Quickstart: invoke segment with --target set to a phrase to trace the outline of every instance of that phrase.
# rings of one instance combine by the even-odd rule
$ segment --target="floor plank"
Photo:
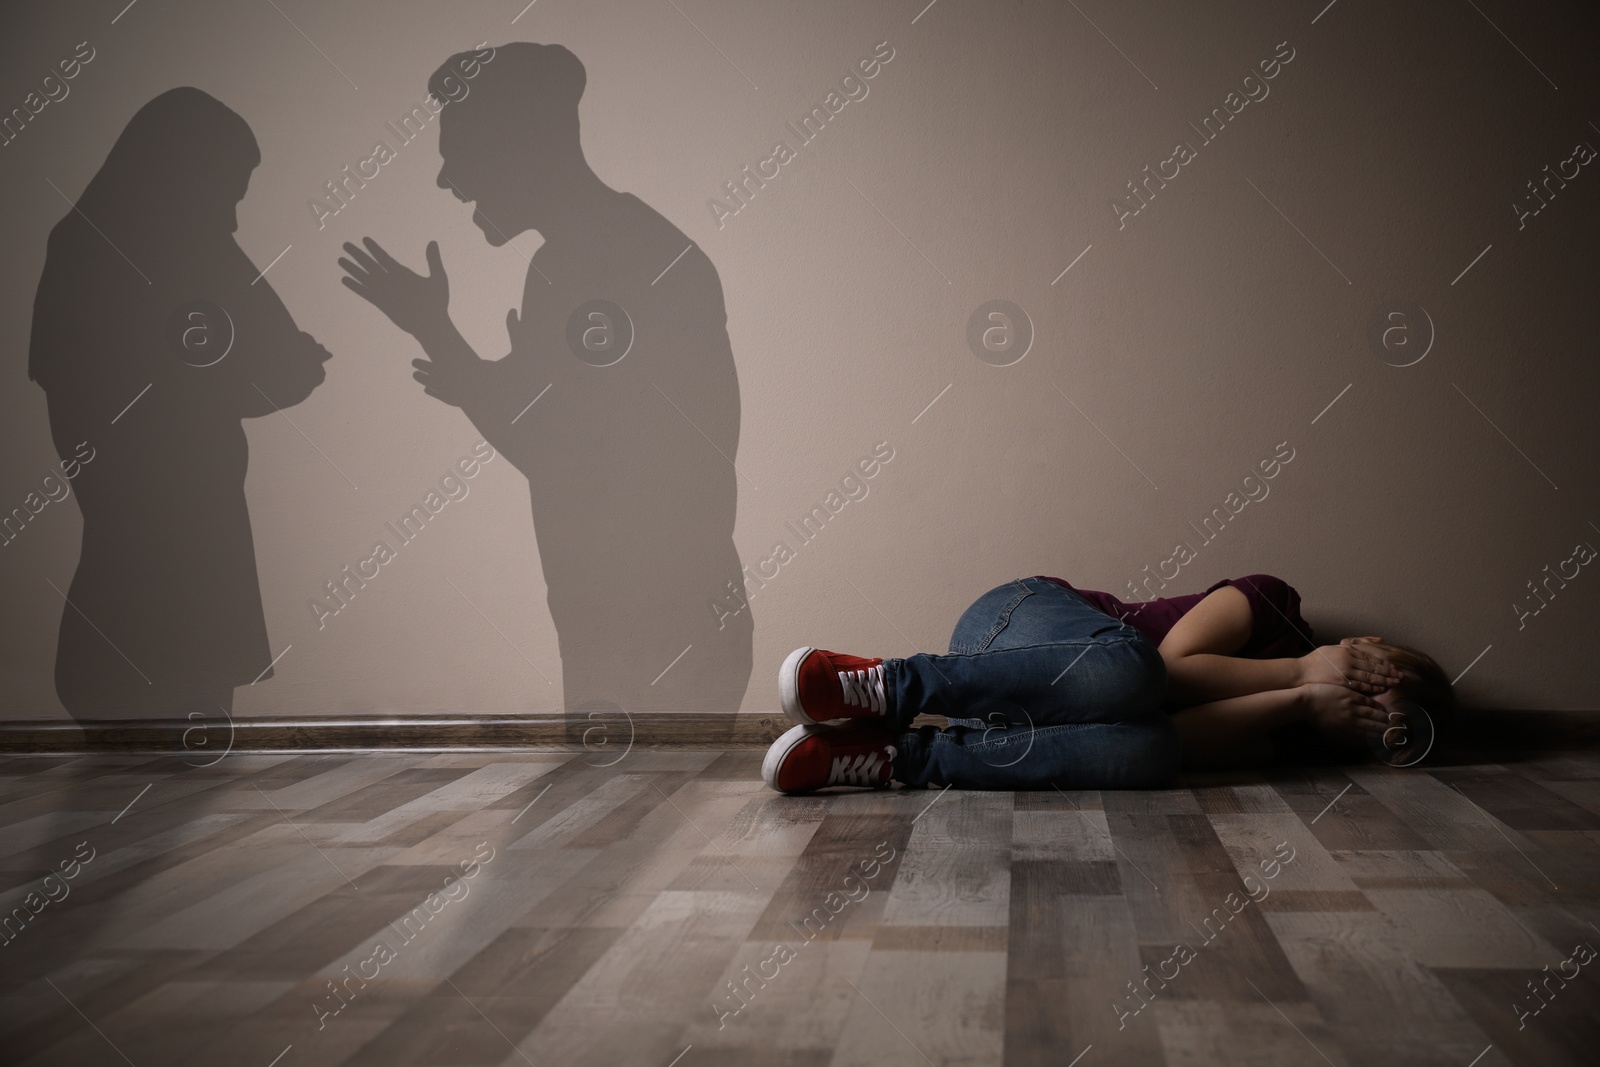
[[[5,1061],[39,1067],[99,1062],[213,1065],[471,1067],[509,1065],[1031,1065],[1390,1064],[1582,1064],[1600,1041],[1600,961],[1575,963],[1600,937],[1600,755],[1578,751],[1511,762],[1400,770],[1375,765],[1197,775],[1172,790],[999,792],[881,790],[782,798],[759,783],[759,751],[638,749],[602,761],[583,751],[236,755],[204,768],[175,759],[14,757],[0,765],[0,1032]],[[94,849],[64,893],[46,900],[46,876],[82,842]]]

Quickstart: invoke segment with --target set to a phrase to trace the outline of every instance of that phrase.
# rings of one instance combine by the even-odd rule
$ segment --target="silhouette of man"
[[[581,725],[578,710],[595,706],[726,714],[737,710],[750,675],[752,622],[732,534],[736,511],[739,395],[719,277],[710,260],[680,230],[632,194],[612,190],[592,171],[581,150],[578,106],[587,78],[578,57],[562,46],[517,42],[484,52],[453,55],[430,79],[430,92],[451,101],[439,114],[440,187],[475,205],[473,220],[493,247],[533,229],[544,237],[526,275],[521,312],[509,312],[510,353],[496,362],[477,357],[448,318],[448,282],[436,241],[426,247],[427,277],[400,265],[372,239],[345,246],[343,282],[417,339],[425,353],[414,375],[429,395],[461,408],[481,434],[527,476],[538,549],[560,647],[568,725]],[[477,66],[468,94],[457,75]]]
[[[73,209],[53,228],[33,310],[28,374],[46,390],[52,436],[60,455],[76,454],[75,488],[83,518],[82,552],[63,607],[55,669],[56,693],[78,721],[148,717],[217,719],[231,710],[234,688],[272,676],[245,487],[249,448],[241,419],[265,416],[302,401],[323,381],[328,352],[302,330],[236,241],[236,210],[261,155],[246,120],[200,89],[182,86],[160,94],[135,113]]]

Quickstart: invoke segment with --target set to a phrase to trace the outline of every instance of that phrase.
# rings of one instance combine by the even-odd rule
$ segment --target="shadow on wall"
[[[346,246],[345,283],[418,340],[426,355],[415,375],[430,395],[455,406],[528,478],[539,553],[563,661],[565,718],[574,737],[617,711],[703,712],[733,718],[750,679],[752,614],[721,609],[731,595],[743,601],[742,567],[732,538],[738,489],[739,394],[719,276],[707,257],[682,232],[635,196],[610,189],[590,169],[580,146],[577,105],[586,81],[582,63],[562,46],[519,43],[453,57],[429,82],[434,96],[450,100],[440,119],[440,188],[476,205],[473,221],[496,247],[533,228],[545,238],[527,273],[522,308],[509,313],[510,354],[480,360],[448,319],[448,281],[435,243],[428,246],[426,278],[402,266],[374,241]],[[273,675],[244,488],[249,448],[241,422],[303,401],[322,381],[328,352],[302,331],[235,240],[236,210],[260,157],[253,133],[241,117],[198,89],[178,88],[156,97],[134,116],[74,209],[53,230],[34,308],[29,375],[45,389],[57,453],[92,457],[75,472],[84,525],[81,559],[65,599],[56,663],[57,694],[75,719],[213,718],[231,713],[233,689]],[[488,571],[524,564],[526,549],[497,540],[479,560]],[[470,95],[456,74],[473,64]]]
[[[328,352],[302,330],[235,241],[236,207],[260,158],[253,132],[241,117],[197,88],[178,88],[154,98],[134,115],[73,210],[52,230],[33,315],[28,375],[46,390],[52,436],[59,455],[88,456],[74,479],[83,523],[81,559],[65,597],[55,668],[57,696],[77,720],[202,716],[231,712],[233,688],[272,675],[244,486],[249,451],[242,422],[303,401],[323,380]]]
[[[564,47],[521,42],[452,56],[429,80],[433,96],[451,100],[440,114],[440,188],[475,206],[473,221],[493,247],[533,229],[545,238],[526,272],[522,308],[508,314],[509,353],[500,360],[480,359],[448,318],[448,279],[435,242],[425,249],[426,277],[402,265],[376,241],[345,245],[344,283],[417,340],[426,355],[414,375],[430,395],[460,408],[480,434],[527,477],[538,547],[561,654],[569,733],[588,728],[587,710],[703,712],[733,716],[748,685],[752,659],[752,615],[718,610],[731,593],[743,600],[742,570],[732,535],[741,475],[735,467],[741,411],[720,279],[707,256],[676,227],[634,195],[610,189],[590,168],[580,144],[578,105],[587,78],[580,60]],[[525,556],[510,553],[486,565],[517,565]],[[457,75],[473,78],[469,93]]]

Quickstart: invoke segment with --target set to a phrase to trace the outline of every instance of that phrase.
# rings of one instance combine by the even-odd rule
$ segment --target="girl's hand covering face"
[[[1340,685],[1365,694],[1377,694],[1400,683],[1403,675],[1383,654],[1368,646],[1366,639],[1352,638],[1335,645],[1323,646],[1298,659],[1300,684],[1321,684]]]
[[[1305,719],[1319,732],[1335,740],[1348,741],[1363,739],[1370,735],[1382,735],[1390,726],[1390,710],[1371,697],[1344,685],[1323,683],[1309,683],[1298,687],[1305,709]]]

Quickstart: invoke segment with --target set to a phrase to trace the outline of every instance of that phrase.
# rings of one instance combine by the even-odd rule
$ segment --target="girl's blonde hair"
[[[1437,724],[1449,720],[1458,709],[1452,684],[1445,672],[1430,656],[1415,648],[1383,641],[1363,643],[1383,655],[1399,668],[1404,678],[1394,689],[1397,696],[1423,707]]]

